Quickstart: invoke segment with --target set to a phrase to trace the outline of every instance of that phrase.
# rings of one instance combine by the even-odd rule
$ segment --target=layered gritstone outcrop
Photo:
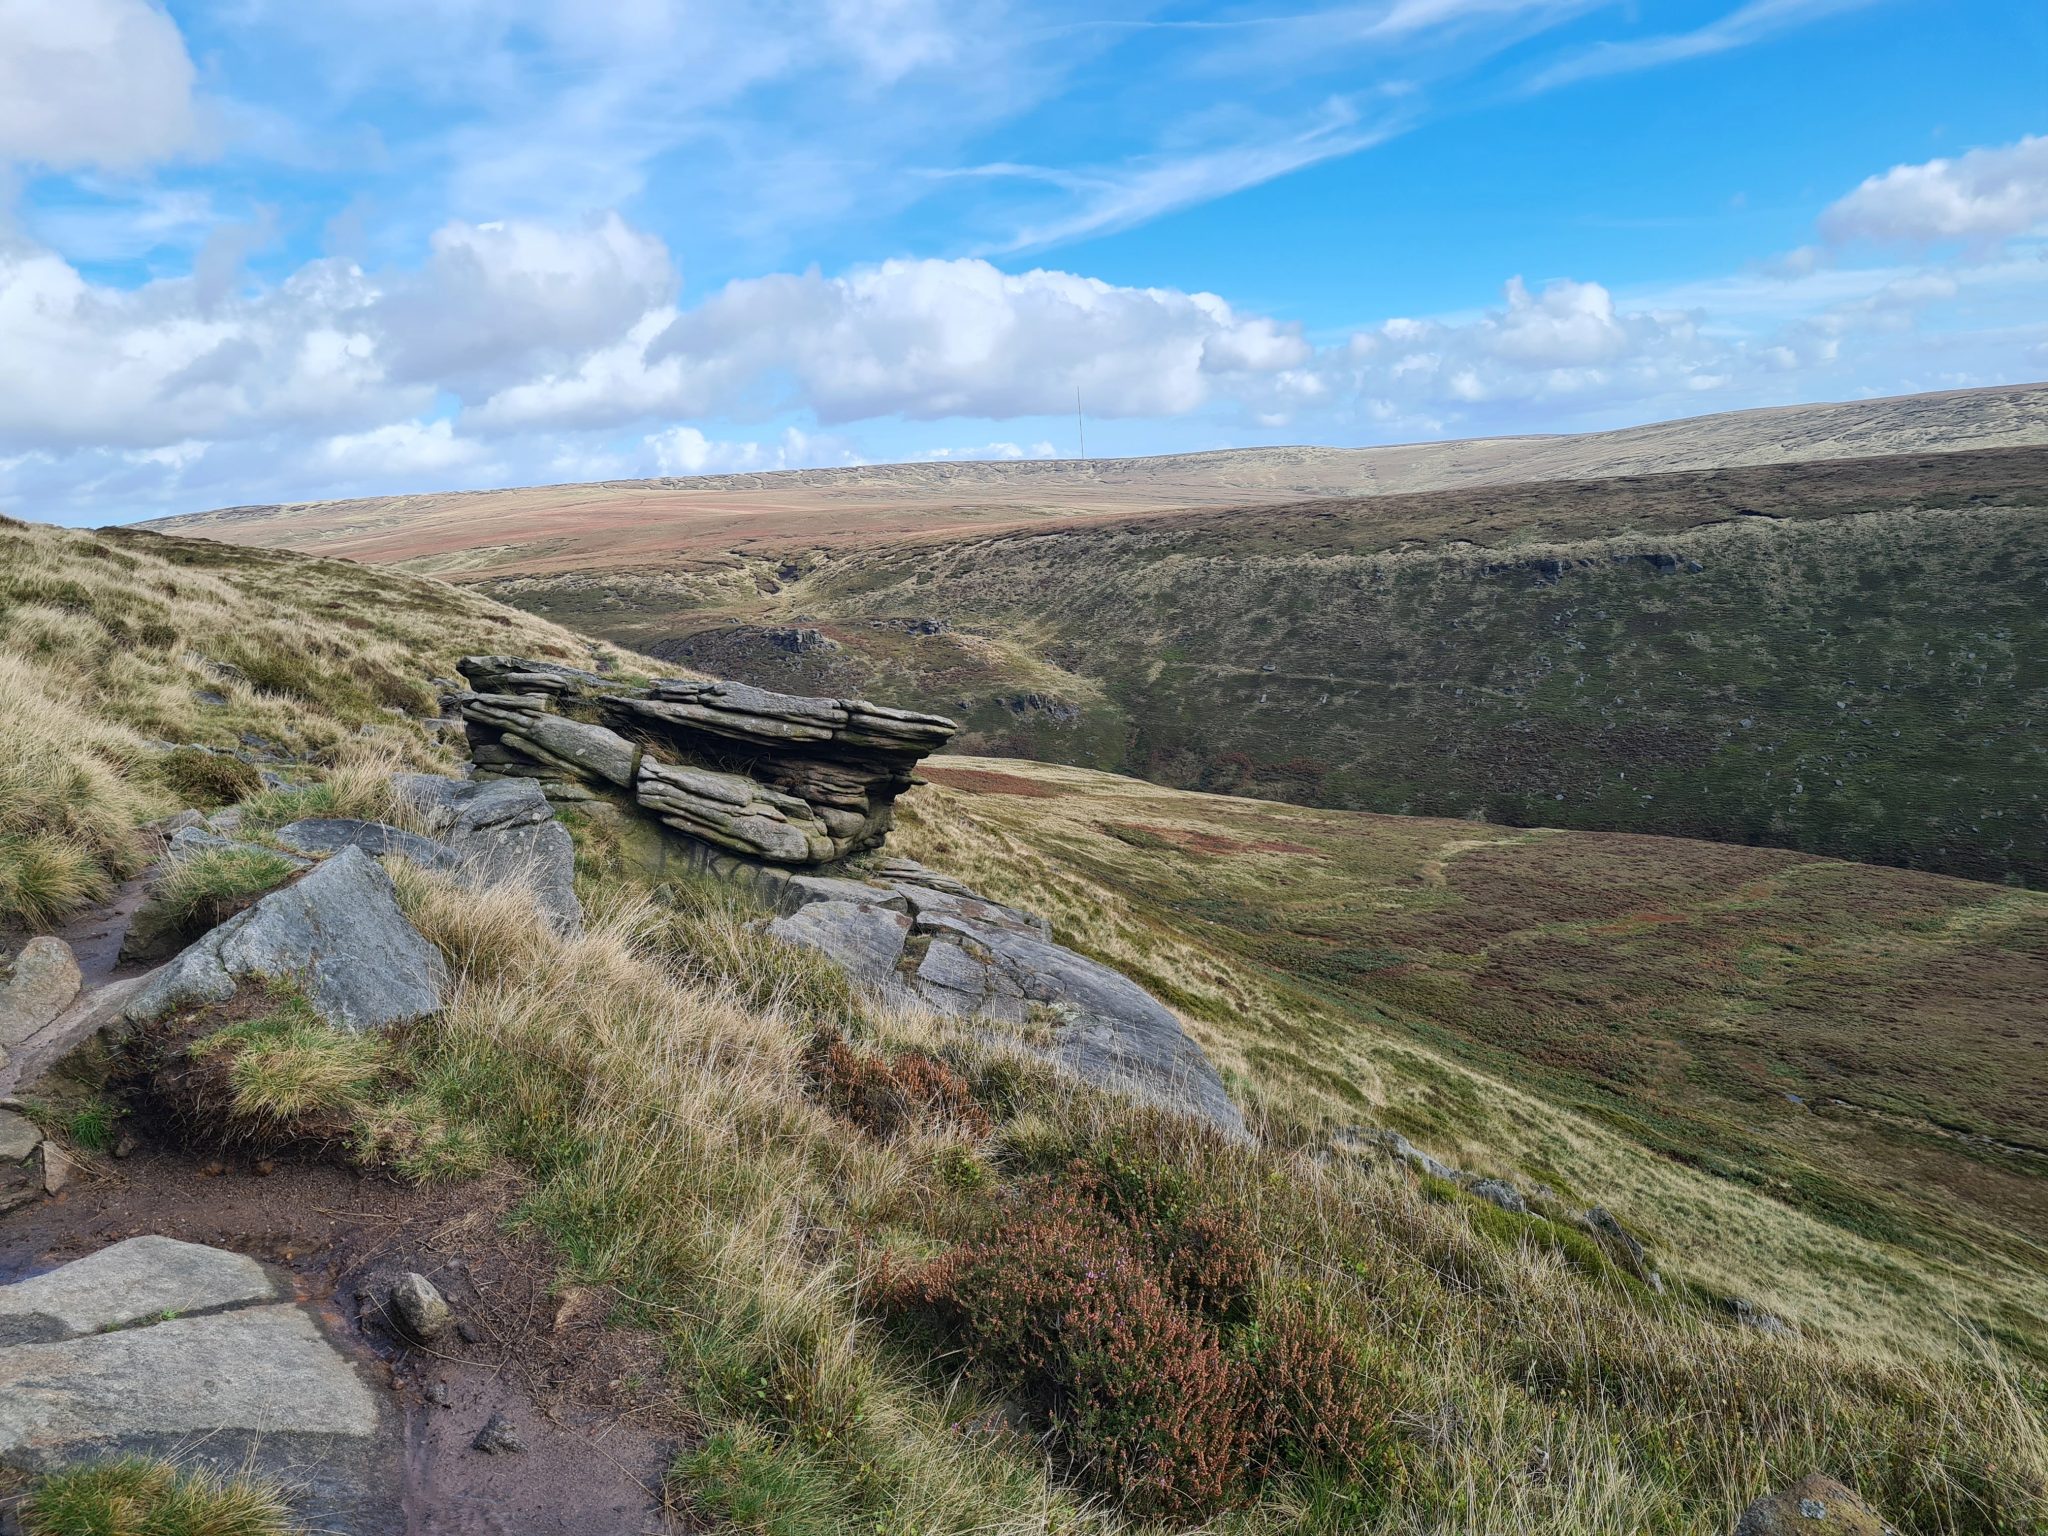
[[[890,826],[894,801],[913,781],[914,764],[949,741],[957,728],[952,720],[853,700],[803,698],[729,682],[667,679],[636,690],[597,674],[509,657],[479,656],[459,663],[473,690],[455,696],[479,775],[536,778],[554,799],[580,799],[594,791],[622,794],[660,822],[722,850],[779,867],[827,864],[881,846]]]

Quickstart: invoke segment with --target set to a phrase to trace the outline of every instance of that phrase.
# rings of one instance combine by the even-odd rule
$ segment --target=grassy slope
[[[963,715],[969,748],[1135,772],[1162,782],[1359,809],[1707,837],[2033,884],[2048,879],[2048,749],[2034,725],[2048,713],[2048,449],[1998,451],[1550,484],[1114,521],[818,557],[794,583],[745,565],[707,575],[651,572],[494,582],[505,599],[657,652],[773,685],[868,688]],[[839,648],[792,656],[742,627],[809,617]],[[950,621],[936,636],[904,628],[906,615]]]
[[[1977,1326],[2048,1353],[2048,1090],[2039,1068],[2048,1044],[2048,897],[1965,881],[1702,843],[1339,813],[1179,792],[1098,773],[1005,760],[939,758],[927,770],[947,791],[911,814],[902,837],[932,860],[1055,913],[1061,935],[1130,969],[1181,1006],[1242,1087],[1297,1127],[1363,1122],[1391,1126],[1464,1165],[1605,1200],[1659,1236],[1683,1272],[1805,1319],[1905,1345],[1959,1311]]]
[[[1279,952],[1232,948],[1162,906],[1187,892],[1128,890],[1067,857],[1055,818],[1003,819],[1065,803],[1042,795],[966,798],[926,791],[905,840],[994,887],[1042,894],[1064,932],[1170,984],[1274,1127],[1269,1149],[1245,1154],[1146,1128],[1128,1108],[1077,1094],[935,1021],[875,1016],[815,961],[767,942],[714,902],[654,906],[608,858],[601,822],[581,827],[590,933],[557,941],[512,887],[480,900],[398,867],[405,901],[450,959],[456,988],[443,1012],[391,1048],[401,1082],[379,1085],[360,1144],[395,1148],[398,1166],[455,1178],[489,1160],[512,1164],[535,1189],[524,1215],[559,1241],[567,1278],[607,1288],[622,1317],[666,1336],[675,1392],[706,1426],[676,1485],[701,1512],[780,1534],[1107,1531],[1116,1518],[1048,1477],[1039,1441],[961,1433],[993,1406],[987,1384],[956,1382],[950,1357],[928,1361],[862,1299],[877,1251],[926,1255],[991,1222],[1067,1155],[1128,1157],[1227,1212],[1260,1252],[1261,1294],[1310,1308],[1345,1338],[1374,1397],[1393,1406],[1364,1479],[1282,1468],[1260,1496],[1206,1528],[1232,1532],[1632,1532],[1724,1527],[1746,1498],[1817,1465],[1843,1472],[1922,1534],[2035,1531],[2048,1513],[2038,1377],[2025,1365],[2001,1373],[1932,1321],[1931,1260],[1831,1228],[1726,1182],[1634,1149],[1628,1131],[1550,1103],[1548,1078],[1508,1091],[1463,1064],[1457,1040],[1405,1041],[1394,1015],[1339,1040],[1305,1021],[1340,1017],[1339,996]],[[420,728],[383,711],[412,704],[457,653],[483,645],[587,656],[575,637],[428,584],[296,557],[10,526],[0,653],[19,685],[0,697],[12,810],[25,783],[43,810],[25,835],[71,841],[91,825],[95,866],[136,856],[129,822],[174,800],[137,732],[210,740],[257,729],[331,758],[360,806],[375,798],[342,751],[358,723],[376,725],[389,752],[433,760]],[[1742,1287],[1816,1325],[1807,1340],[1774,1340],[1733,1326],[1702,1292],[1653,1297],[1565,1231],[1345,1158],[1324,1162],[1303,1138],[1341,1080],[1441,1145],[1467,1134],[1505,1164],[1541,1166],[1652,1227],[1683,1273]],[[810,1092],[803,1043],[820,1023],[850,1030],[871,1049],[936,1048],[966,1069],[1000,1123],[986,1143],[933,1124],[888,1141],[848,1130]],[[1956,1290],[1973,1311],[2024,1292],[1996,1253]],[[1113,848],[1157,851],[1177,810],[1146,806]],[[1212,837],[1228,814],[1301,816],[1304,847],[1314,812],[1202,804],[1193,813]],[[275,1029],[262,1040],[289,1057],[315,1044]],[[193,651],[253,673],[225,684]],[[1128,783],[1098,792],[1196,804]]]
[[[164,743],[235,749],[248,735],[281,752],[332,761],[343,749],[428,761],[428,736],[409,716],[437,713],[432,677],[452,677],[455,658],[475,651],[517,651],[588,663],[592,643],[547,623],[438,583],[326,560],[141,533],[70,531],[0,519],[0,708],[11,724],[0,736],[0,931],[20,922],[47,923],[104,892],[110,879],[134,872],[144,854],[136,823],[193,804],[215,804],[255,788],[255,769],[192,751],[165,752]]]

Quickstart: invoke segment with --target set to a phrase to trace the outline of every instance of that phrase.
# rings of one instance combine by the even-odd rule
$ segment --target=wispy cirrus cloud
[[[1117,166],[1082,172],[1011,165],[972,168],[971,174],[1017,176],[1049,182],[1071,194],[1069,205],[1045,221],[1026,224],[990,250],[1006,254],[1039,250],[1130,228],[1173,212],[1257,186],[1315,164],[1366,150],[1400,132],[1400,119],[1392,115],[1367,121],[1349,99],[1332,99],[1308,122],[1270,130],[1263,135],[1182,153],[1137,158]]]
[[[1601,77],[1635,72],[1745,48],[1789,30],[1837,14],[1865,9],[1886,0],[1753,0],[1698,29],[1640,39],[1603,41],[1537,71],[1525,86],[1531,94]]]

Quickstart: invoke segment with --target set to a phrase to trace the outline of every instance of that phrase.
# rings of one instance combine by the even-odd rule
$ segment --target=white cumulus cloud
[[[1973,149],[1953,159],[1939,158],[1919,164],[1901,165],[1869,178],[1824,211],[1822,231],[1835,242],[1857,239],[1918,243],[1948,240],[1995,241],[2019,235],[2048,222],[2048,136],[2028,136],[2011,145]]]
[[[0,0],[0,159],[60,169],[95,167],[126,169],[167,158],[187,147],[195,136],[194,67],[175,22],[151,0]]]

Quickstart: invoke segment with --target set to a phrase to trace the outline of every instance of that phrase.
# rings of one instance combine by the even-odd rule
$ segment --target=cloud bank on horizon
[[[2039,85],[2048,15],[1990,0],[1641,0],[1293,0],[625,0],[600,8],[559,1],[0,0],[0,509],[51,521],[108,522],[217,505],[525,482],[1071,452],[1077,397],[1098,453],[1581,430],[1745,407],[2048,377],[2048,137]]]

